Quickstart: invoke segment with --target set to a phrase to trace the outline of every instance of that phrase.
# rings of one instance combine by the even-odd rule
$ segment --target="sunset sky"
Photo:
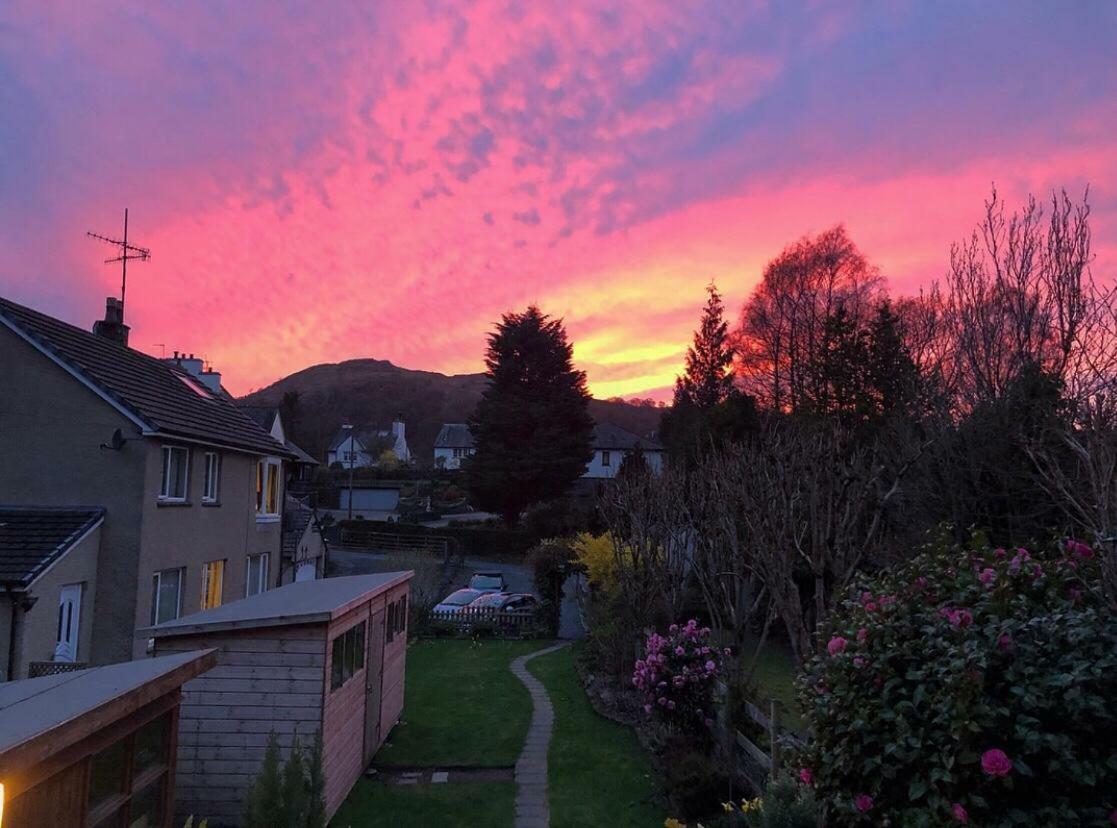
[[[665,396],[679,368],[711,278],[716,280],[735,316],[766,262],[797,237],[840,222],[900,294],[942,275],[951,241],[968,234],[994,181],[1010,203],[1063,186],[1077,196],[1090,183],[1097,279],[1117,277],[1117,2],[629,2],[255,2],[119,3],[7,0],[0,9],[0,294],[87,328],[119,287],[119,269],[102,263],[112,250],[84,237],[86,230],[118,235],[124,206],[131,208],[131,237],[154,251],[152,261],[131,267],[127,307],[133,346],[153,354],[178,349],[206,355],[238,395],[313,364],[366,356],[448,373],[480,371],[485,334],[502,312],[532,303],[564,318],[595,396]]]

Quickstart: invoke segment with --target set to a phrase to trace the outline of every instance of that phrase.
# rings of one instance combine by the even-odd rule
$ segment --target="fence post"
[[[769,732],[771,760],[770,778],[774,779],[780,774],[780,747],[779,742],[780,720],[780,702],[772,698],[770,711]]]

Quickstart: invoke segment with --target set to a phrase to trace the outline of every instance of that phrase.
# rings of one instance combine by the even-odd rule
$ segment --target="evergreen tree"
[[[734,392],[733,377],[731,369],[735,351],[729,341],[728,325],[724,318],[724,305],[715,284],[711,282],[707,287],[708,297],[699,329],[695,333],[694,342],[687,352],[685,374],[677,379],[674,402],[678,405],[682,397],[702,411],[707,411],[727,399]]]
[[[325,778],[323,762],[323,749],[321,731],[319,730],[316,735],[312,751],[307,764],[308,800],[308,809],[306,823],[307,828],[326,828],[325,793]]]
[[[264,758],[260,771],[246,797],[243,825],[247,828],[274,828],[285,824],[282,794],[280,751],[276,735],[273,730],[269,735]]]
[[[281,824],[287,828],[305,828],[309,809],[307,782],[304,767],[303,754],[296,734],[291,751],[284,766],[281,779],[281,792],[285,821]]]
[[[516,525],[525,507],[563,495],[582,474],[592,455],[591,441],[593,421],[589,413],[585,373],[573,368],[571,347],[561,320],[552,319],[533,306],[522,313],[506,313],[490,337],[485,361],[488,384],[469,422],[477,450],[464,464],[466,485],[476,506],[501,514],[508,525]]]

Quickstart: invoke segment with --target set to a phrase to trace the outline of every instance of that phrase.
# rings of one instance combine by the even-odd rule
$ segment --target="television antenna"
[[[124,208],[124,226],[122,239],[117,239],[89,231],[87,231],[87,236],[115,246],[120,249],[120,255],[105,260],[105,263],[121,262],[122,268],[121,307],[121,318],[123,322],[126,285],[126,272],[128,260],[149,261],[151,254],[150,249],[133,245],[128,242],[128,209]]]

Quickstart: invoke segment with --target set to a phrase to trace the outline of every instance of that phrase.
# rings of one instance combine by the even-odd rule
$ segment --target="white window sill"
[[[266,514],[256,514],[256,523],[275,523],[280,521],[281,516],[277,514],[272,515]]]

